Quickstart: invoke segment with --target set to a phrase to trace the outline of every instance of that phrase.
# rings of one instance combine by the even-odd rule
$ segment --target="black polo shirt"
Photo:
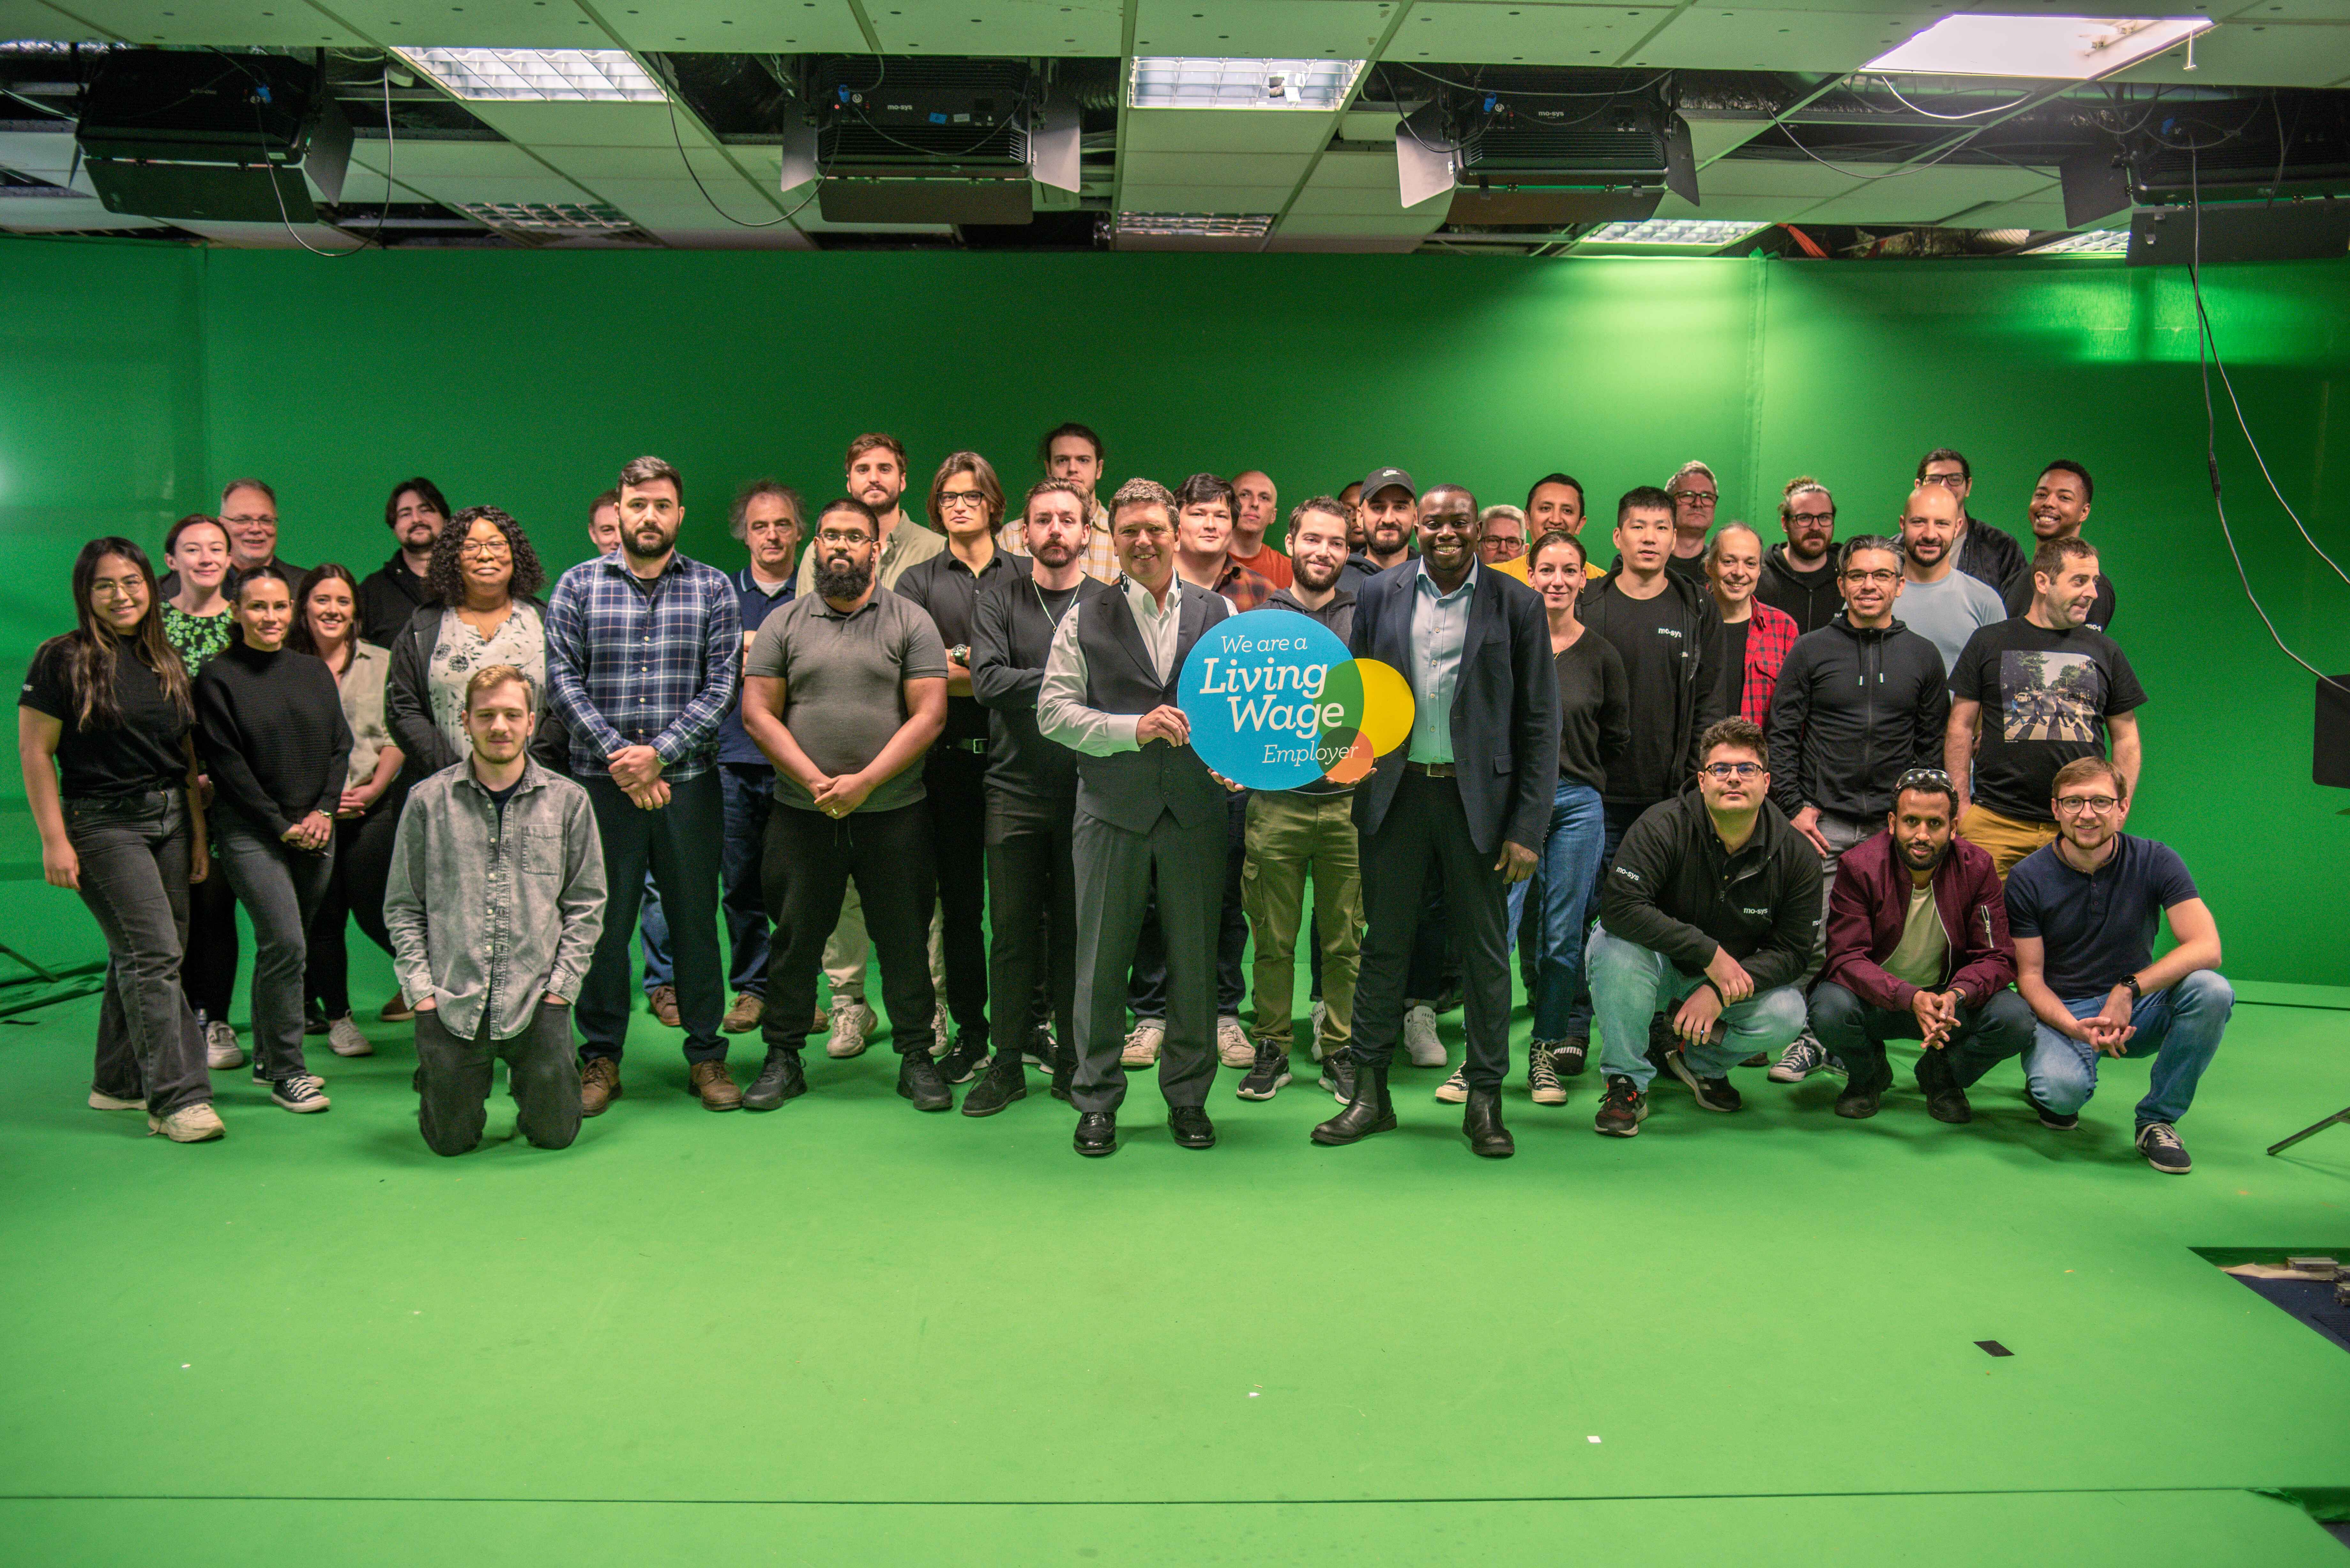
[[[950,548],[908,567],[892,591],[930,615],[946,649],[967,646],[972,641],[978,597],[983,587],[1017,572],[1008,553],[995,547],[984,567],[976,573]],[[988,711],[973,697],[950,695],[942,740],[951,743],[989,739]]]

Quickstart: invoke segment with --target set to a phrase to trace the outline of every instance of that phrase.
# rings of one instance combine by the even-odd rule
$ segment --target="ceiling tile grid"
[[[1117,0],[868,0],[866,12],[885,50],[926,54],[1010,57],[1117,56],[1120,51],[1124,12]]]

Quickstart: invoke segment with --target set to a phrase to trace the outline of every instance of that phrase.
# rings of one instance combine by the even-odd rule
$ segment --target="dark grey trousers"
[[[1076,888],[1076,1067],[1072,1100],[1081,1112],[1114,1112],[1125,1096],[1125,1076],[1120,1062],[1124,1044],[1128,974],[1156,871],[1158,912],[1165,938],[1168,963],[1166,1034],[1159,1064],[1161,1093],[1170,1108],[1203,1106],[1218,1066],[1215,1045],[1218,928],[1224,880],[1227,824],[1221,816],[1191,830],[1164,809],[1149,833],[1136,834],[1080,813],[1072,834]]]
[[[517,1128],[534,1147],[565,1148],[575,1140],[582,1121],[580,1073],[572,1041],[570,1006],[541,1001],[527,1033],[504,1040],[493,1040],[486,1008],[480,1032],[470,1041],[459,1039],[442,1025],[438,1009],[420,1009],[415,1015],[415,1038],[421,1078],[420,1128],[427,1146],[442,1156],[462,1155],[478,1147],[486,1120],[485,1104],[493,1083],[494,1061],[503,1057],[509,1064],[510,1085],[518,1108]]]
[[[182,791],[113,799],[68,800],[62,804],[67,834],[79,859],[79,894],[106,937],[109,961],[96,1043],[93,1088],[120,1099],[145,1098],[151,1114],[158,1116],[211,1097],[203,1039],[180,980],[189,915],[191,837]]]
[[[224,805],[213,820],[213,839],[221,867],[254,926],[256,948],[250,992],[254,1055],[263,1076],[278,1083],[307,1073],[303,1044],[307,929],[328,893],[332,877],[332,846],[320,853],[296,849]]]

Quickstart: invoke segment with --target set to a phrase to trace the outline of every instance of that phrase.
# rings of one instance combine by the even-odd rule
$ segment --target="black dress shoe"
[[[1326,1146],[1348,1145],[1372,1134],[1396,1129],[1397,1122],[1387,1084],[1388,1066],[1357,1064],[1356,1068],[1352,1097],[1336,1116],[1315,1127],[1310,1135],[1312,1142]]]
[[[1509,1158],[1514,1154],[1514,1141],[1502,1123],[1498,1091],[1471,1088],[1465,1108],[1463,1129],[1474,1154],[1486,1158]]]
[[[1922,1051],[1915,1069],[1916,1082],[1926,1096],[1929,1113],[1935,1120],[1960,1126],[1972,1120],[1971,1107],[1963,1089],[1959,1085],[1945,1049]]]
[[[799,1054],[796,1050],[772,1049],[754,1081],[743,1091],[742,1103],[744,1109],[769,1111],[806,1092],[807,1086]]]
[[[1834,1105],[1835,1115],[1850,1119],[1866,1119],[1877,1114],[1881,1106],[1881,1090],[1847,1086],[1838,1096]]]
[[[966,1095],[962,1108],[962,1114],[972,1116],[984,1116],[997,1113],[1012,1103],[1026,1096],[1025,1070],[1017,1052],[1007,1052],[997,1056],[988,1070]]]
[[[897,1093],[913,1103],[915,1108],[927,1112],[945,1111],[953,1107],[952,1093],[939,1072],[937,1064],[923,1050],[915,1050],[901,1056]]]
[[[1211,1147],[1215,1142],[1215,1133],[1211,1118],[1203,1108],[1185,1106],[1170,1109],[1169,1126],[1175,1143],[1185,1149],[1202,1149]]]
[[[1080,1114],[1073,1141],[1074,1149],[1083,1157],[1102,1157],[1114,1153],[1118,1146],[1114,1114],[1107,1112],[1088,1112]]]

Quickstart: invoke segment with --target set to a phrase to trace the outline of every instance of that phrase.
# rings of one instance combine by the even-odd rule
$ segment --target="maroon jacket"
[[[1907,1012],[1918,989],[1880,967],[1898,944],[1908,907],[1910,875],[1889,832],[1880,832],[1844,853],[1830,893],[1825,934],[1826,957],[1821,978],[1840,983],[1874,1007]],[[1934,899],[1950,945],[1940,990],[1957,986],[1965,1005],[1977,1006],[2016,979],[2016,960],[2001,883],[1989,853],[1956,836],[1933,878]]]

